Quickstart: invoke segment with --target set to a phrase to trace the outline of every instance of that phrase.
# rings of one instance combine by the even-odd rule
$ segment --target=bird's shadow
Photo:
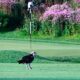
[[[36,56],[36,57],[38,60],[39,61],[43,60],[43,63],[45,59],[46,62],[52,62],[50,63],[57,62],[62,62],[75,63],[80,63],[80,57],[73,56],[75,57],[71,56],[67,56],[59,57],[54,56],[50,57],[44,57],[37,55]]]

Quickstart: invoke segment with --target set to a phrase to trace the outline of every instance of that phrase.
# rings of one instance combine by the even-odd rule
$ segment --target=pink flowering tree
[[[51,21],[55,22],[62,16],[64,16],[65,19],[72,20],[74,15],[72,15],[76,12],[66,3],[62,4],[63,5],[58,4],[54,5],[48,8],[47,9],[44,13],[40,18],[40,20],[44,21],[50,18],[51,20]]]
[[[62,31],[60,32],[64,31],[65,27],[67,26],[68,30],[70,28],[69,25],[69,24],[74,22],[75,23],[80,23],[80,8],[78,8],[74,10],[71,6],[72,5],[70,5],[66,2],[62,4],[57,4],[50,6],[52,7],[47,8],[47,9],[44,13],[40,18],[41,21],[52,20],[50,21],[54,24],[58,23],[56,24],[59,24],[59,28],[58,26],[59,32]],[[66,23],[67,20],[67,24]]]
[[[15,0],[0,0],[0,3],[4,4],[11,3],[12,4],[16,2]]]
[[[80,3],[80,0],[74,0],[78,3]]]
[[[15,4],[16,2],[16,0],[0,0],[0,5],[3,5],[1,6],[3,10],[4,9],[5,9],[6,14],[7,13],[10,13],[11,9],[11,5]],[[3,11],[3,12],[4,12],[5,11]]]

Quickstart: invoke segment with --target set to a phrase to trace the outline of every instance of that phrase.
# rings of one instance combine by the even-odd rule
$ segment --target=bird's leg
[[[32,69],[31,65],[29,63],[29,68]]]
[[[29,69],[29,67],[27,63],[26,65],[26,69],[30,70]]]

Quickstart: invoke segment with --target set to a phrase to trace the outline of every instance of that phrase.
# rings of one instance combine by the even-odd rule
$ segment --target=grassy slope
[[[30,46],[29,41],[23,41],[9,40],[0,40],[0,62],[5,62],[6,59],[6,62],[15,62],[20,59],[21,59],[21,57],[25,55],[32,50],[36,51],[37,53],[37,55],[39,55],[35,61],[36,62],[52,62],[47,60],[44,58],[48,58],[49,60],[56,61],[65,62],[63,61],[70,62],[80,62],[80,45],[65,44],[50,43],[38,42],[32,42],[32,47],[30,50]]]
[[[54,55],[50,56],[45,56],[45,57],[38,55],[36,55],[34,62],[35,63],[58,63],[62,62],[75,63],[80,63],[80,56],[59,56],[61,57],[57,56],[52,56]],[[29,54],[28,53],[19,51],[7,50],[4,50],[0,51],[0,63],[18,63],[16,62],[22,58],[22,56]]]
[[[0,50],[14,50],[18,51],[29,52],[33,50],[37,52],[38,55],[45,56],[49,56],[47,57],[52,56],[80,56],[80,45],[70,44],[66,44],[54,43],[40,42],[32,42],[31,46],[32,46],[30,49],[30,45],[29,41],[23,41],[9,40],[0,40]]]

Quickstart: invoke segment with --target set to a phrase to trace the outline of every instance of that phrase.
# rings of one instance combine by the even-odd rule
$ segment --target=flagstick
[[[31,7],[29,11],[30,11],[30,50],[32,50],[32,17],[31,13],[32,15],[31,9]]]

